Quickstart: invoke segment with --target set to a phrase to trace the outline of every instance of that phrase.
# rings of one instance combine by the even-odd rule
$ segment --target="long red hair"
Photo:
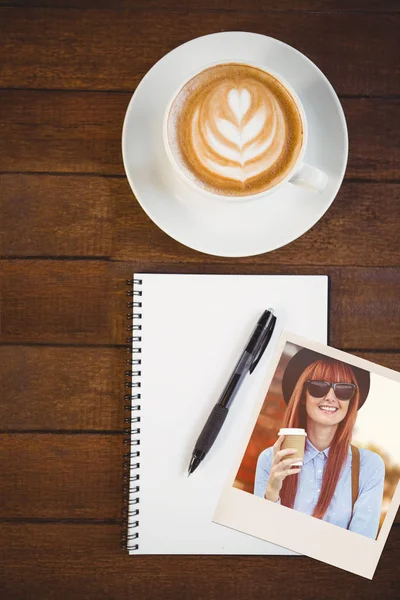
[[[352,431],[356,420],[359,401],[359,390],[354,372],[349,365],[334,359],[324,358],[313,363],[304,370],[296,383],[285,413],[283,427],[297,427],[306,429],[307,420],[306,405],[306,381],[309,379],[326,380],[324,381],[354,383],[356,386],[356,390],[352,398],[345,418],[339,423],[331,444],[323,477],[320,495],[312,516],[322,519],[331,502],[341,471],[346,459],[352,435]],[[293,508],[298,486],[298,474],[287,476],[283,483],[280,495],[282,505]]]

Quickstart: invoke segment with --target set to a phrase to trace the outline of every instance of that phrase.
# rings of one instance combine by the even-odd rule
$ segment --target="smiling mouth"
[[[339,408],[331,406],[325,405],[320,405],[318,408],[323,412],[329,414],[327,413],[331,414],[335,413],[338,409]]]

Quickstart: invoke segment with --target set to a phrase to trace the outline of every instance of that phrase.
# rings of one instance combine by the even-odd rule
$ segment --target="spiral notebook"
[[[127,294],[132,337],[128,339],[131,353],[129,378],[126,382],[126,419],[131,425],[125,456],[124,510],[126,527],[121,541],[131,554],[296,554],[284,548],[211,522],[214,511],[228,476],[238,439],[242,438],[251,417],[255,399],[264,383],[266,370],[281,332],[285,329],[318,342],[327,343],[328,280],[325,276],[248,275],[196,275],[139,273],[134,275]],[[234,401],[224,425],[210,453],[193,475],[188,478],[187,472],[193,446],[207,418],[231,372],[258,318],[264,310],[272,307],[277,318],[277,324],[270,343],[255,371],[246,378]]]

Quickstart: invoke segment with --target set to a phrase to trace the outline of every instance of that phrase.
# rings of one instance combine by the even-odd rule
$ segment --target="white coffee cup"
[[[178,175],[193,189],[215,199],[238,202],[251,200],[271,194],[288,182],[292,184],[308,188],[313,191],[322,192],[327,185],[328,177],[325,173],[316,167],[303,161],[306,150],[308,139],[308,128],[306,115],[302,104],[297,94],[293,89],[282,77],[271,70],[260,65],[238,60],[225,60],[206,65],[189,75],[179,86],[172,96],[165,111],[163,123],[163,138],[165,150],[170,163]],[[184,86],[195,76],[212,67],[233,63],[257,68],[271,75],[286,88],[296,103],[302,121],[303,131],[302,147],[296,162],[283,179],[269,189],[257,193],[244,196],[225,195],[212,192],[196,183],[194,179],[190,178],[181,167],[175,157],[168,138],[168,119],[171,108],[176,98]]]

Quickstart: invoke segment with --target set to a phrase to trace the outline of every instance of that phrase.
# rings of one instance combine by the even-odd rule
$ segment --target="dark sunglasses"
[[[356,389],[355,384],[349,383],[332,383],[320,380],[307,380],[307,388],[310,395],[316,398],[321,398],[328,394],[330,388],[332,387],[336,396],[338,400],[345,401],[349,401],[353,396]]]

